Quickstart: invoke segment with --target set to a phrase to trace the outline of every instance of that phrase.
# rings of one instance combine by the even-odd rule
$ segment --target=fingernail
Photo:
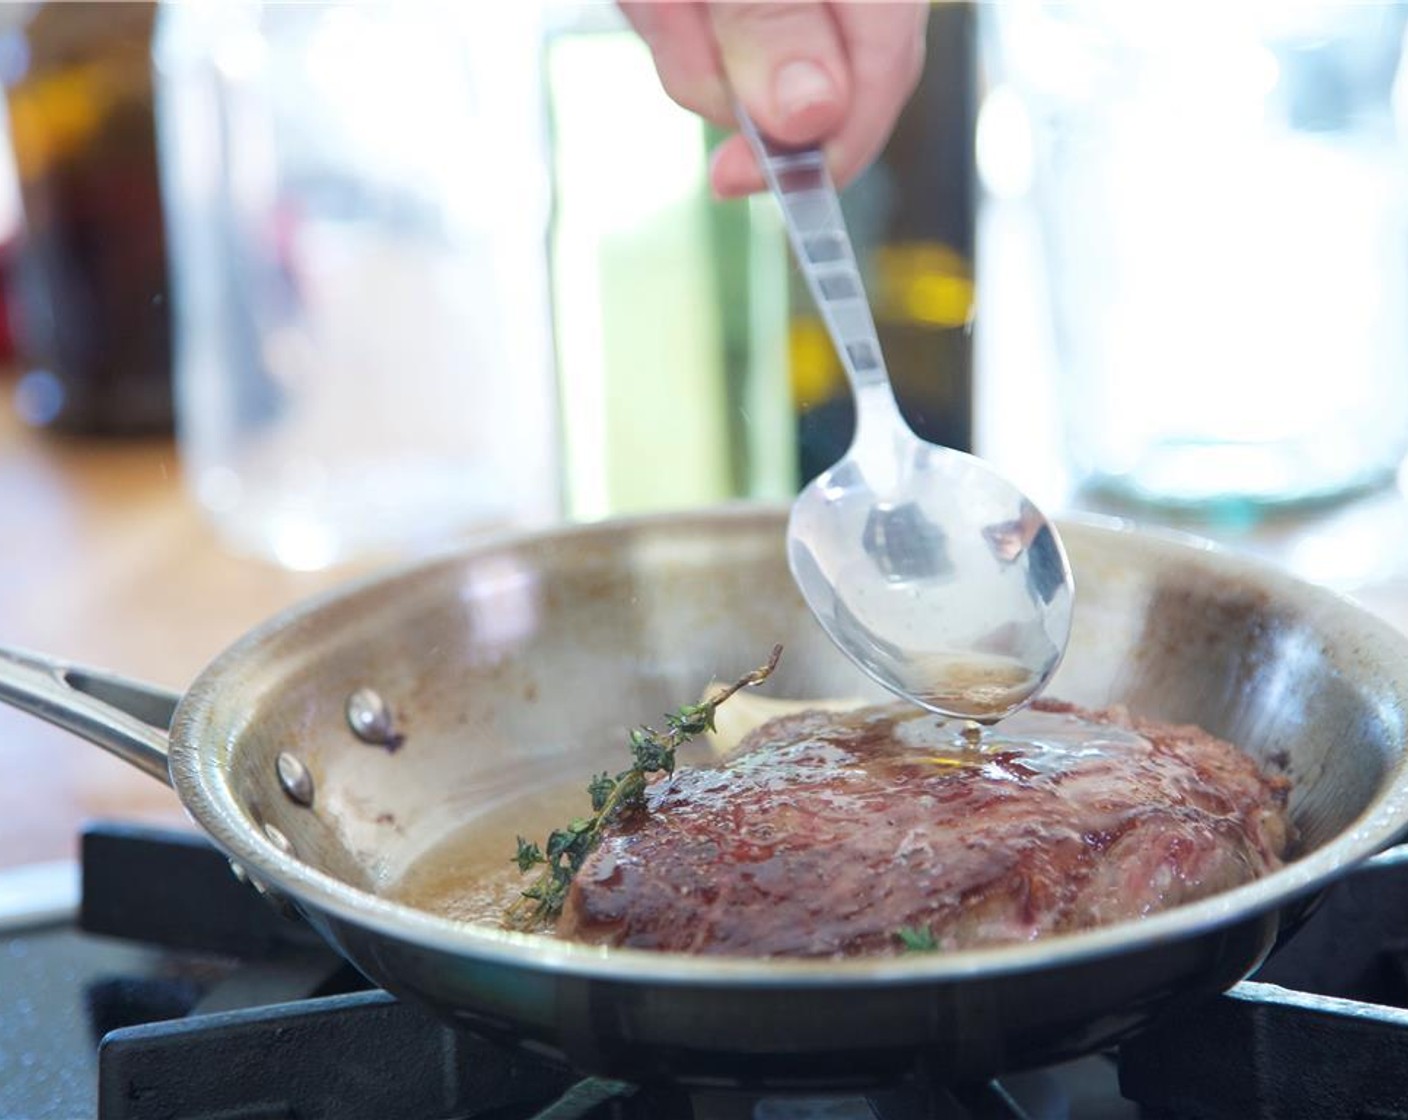
[[[820,65],[808,60],[796,60],[786,64],[778,70],[774,82],[774,93],[777,110],[784,119],[788,119],[814,106],[831,102],[836,98],[836,89],[828,73]]]

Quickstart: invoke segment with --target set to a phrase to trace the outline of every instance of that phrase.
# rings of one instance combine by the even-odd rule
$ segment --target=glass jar
[[[163,7],[156,51],[162,180],[169,225],[174,286],[178,439],[183,466],[195,498],[230,544],[296,568],[320,567],[354,555],[419,551],[486,528],[539,522],[558,512],[557,430],[545,251],[549,193],[535,6],[371,2],[305,5],[228,0]]]

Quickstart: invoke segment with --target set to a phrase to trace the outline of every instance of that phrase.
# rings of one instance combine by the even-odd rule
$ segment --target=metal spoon
[[[941,715],[992,723],[1029,703],[1053,675],[1068,642],[1074,590],[1069,565],[1055,528],[1022,493],[979,458],[920,440],[904,420],[895,400],[833,183],[818,148],[788,149],[764,139],[741,107],[736,116],[781,207],[795,254],[851,383],[856,405],[856,434],[846,456],[804,488],[791,509],[787,540],[790,569],[809,607],[838,646],[884,687]]]

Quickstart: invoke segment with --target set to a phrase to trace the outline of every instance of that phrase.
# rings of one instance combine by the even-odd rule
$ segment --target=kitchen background
[[[4,301],[0,428],[0,639],[180,688],[224,645],[276,609],[377,567],[505,528],[754,499],[783,502],[842,452],[851,432],[850,393],[793,269],[771,199],[717,203],[704,182],[713,131],[662,95],[647,52],[610,5],[218,4],[5,4],[0,54],[6,108],[0,196]],[[925,75],[881,160],[844,194],[902,409],[921,436],[989,457],[1051,512],[1094,511],[1206,534],[1341,589],[1407,625],[1408,251],[1398,63],[1405,24],[1401,5],[1028,5],[934,4]],[[69,860],[85,816],[178,821],[170,793],[72,738],[0,709],[0,868]]]

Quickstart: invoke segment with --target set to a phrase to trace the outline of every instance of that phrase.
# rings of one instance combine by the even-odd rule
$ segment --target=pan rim
[[[661,523],[699,527],[753,521],[785,524],[785,506],[744,502],[702,510],[620,517],[583,524],[498,533],[468,545],[354,580],[281,612],[239,638],[200,672],[178,705],[171,732],[170,774],[183,805],[216,845],[259,880],[314,911],[407,944],[499,966],[635,985],[755,989],[935,985],[1074,965],[1091,959],[1138,953],[1266,915],[1319,890],[1408,831],[1408,755],[1386,768],[1381,790],[1352,822],[1320,847],[1256,881],[1166,911],[1105,926],[1008,945],[887,957],[804,959],[712,956],[577,944],[440,917],[358,888],[291,857],[264,836],[235,796],[219,757],[222,745],[205,733],[224,678],[276,635],[302,619],[366,591],[482,551],[644,529]],[[1404,665],[1402,695],[1408,699],[1408,636],[1344,595],[1183,531],[1139,526],[1119,518],[1078,514],[1057,519],[1062,531],[1128,534],[1141,542],[1199,552],[1226,573],[1253,575],[1259,585],[1329,610],[1354,613],[1360,646]],[[1408,726],[1408,715],[1390,712]]]

